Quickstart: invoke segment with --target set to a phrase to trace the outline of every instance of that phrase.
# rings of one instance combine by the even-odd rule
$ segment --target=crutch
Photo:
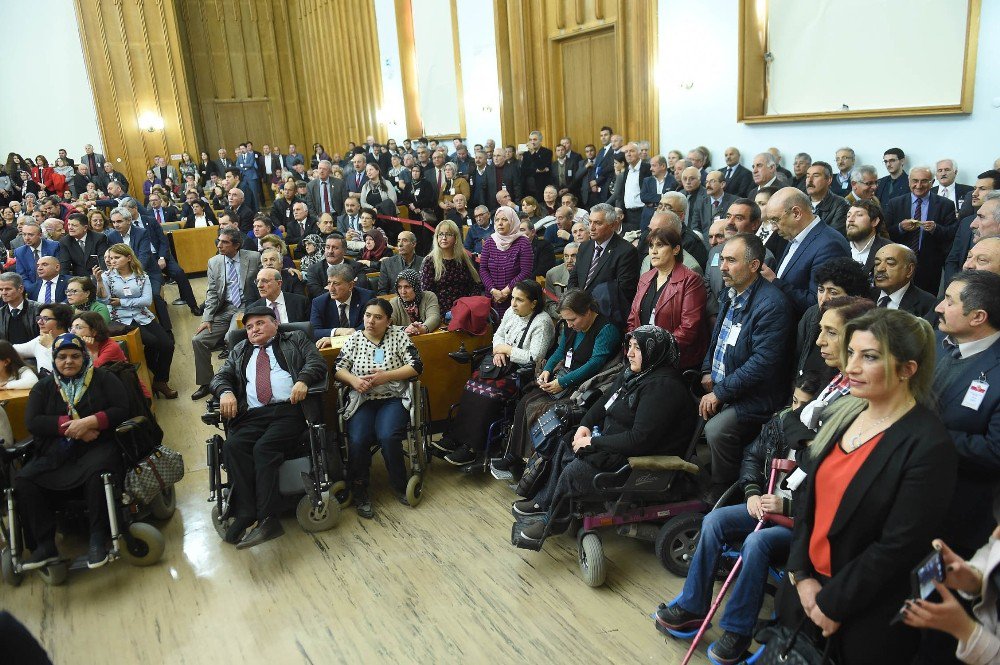
[[[742,563],[742,554],[736,561],[732,569],[723,584],[716,598],[710,607],[683,660],[681,665],[687,665],[696,649],[699,642],[719,607],[728,589],[738,573]],[[768,494],[772,494],[777,481],[778,474],[791,472],[797,466],[794,461],[786,459],[772,459],[771,471],[768,488]],[[754,532],[759,531],[764,525],[767,520],[790,528],[792,524],[791,519],[781,515],[765,513],[756,526]]]

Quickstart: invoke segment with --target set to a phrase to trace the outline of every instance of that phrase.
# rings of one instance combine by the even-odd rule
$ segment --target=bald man
[[[913,280],[917,265],[917,256],[909,247],[899,244],[888,244],[879,249],[875,256],[873,277],[875,285],[871,292],[871,299],[876,302],[878,307],[903,310],[922,318],[928,316],[934,309],[937,303],[935,296],[915,286]]]

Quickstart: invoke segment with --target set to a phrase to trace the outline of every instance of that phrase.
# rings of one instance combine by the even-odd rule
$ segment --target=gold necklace
[[[870,439],[870,437],[861,441],[861,437],[870,431],[877,429],[880,425],[893,416],[899,411],[899,406],[897,408],[884,417],[880,419],[870,426],[865,429],[860,430],[856,435],[851,438],[849,444],[850,450],[846,452],[853,452]],[[906,407],[910,405],[909,400],[900,406]],[[861,415],[864,417],[867,413],[867,411]]]

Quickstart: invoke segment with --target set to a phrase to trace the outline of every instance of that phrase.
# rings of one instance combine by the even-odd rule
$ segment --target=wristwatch
[[[789,571],[787,574],[790,582],[793,587],[796,587],[803,580],[811,578],[811,575],[806,571]]]

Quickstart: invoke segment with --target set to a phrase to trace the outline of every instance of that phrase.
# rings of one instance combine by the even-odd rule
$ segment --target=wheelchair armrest
[[[123,434],[134,430],[147,423],[148,419],[144,416],[137,416],[137,417],[129,419],[121,423],[115,429],[116,434]]]
[[[16,442],[9,446],[0,447],[0,455],[2,455],[4,459],[14,459],[22,456],[31,450],[34,444],[34,439],[30,437]]]
[[[630,465],[625,465],[616,471],[596,473],[592,481],[593,486],[596,491],[601,492],[612,490],[620,490],[620,483],[617,479],[622,476],[627,477],[631,470]],[[617,485],[611,485],[611,481],[616,481]]]

